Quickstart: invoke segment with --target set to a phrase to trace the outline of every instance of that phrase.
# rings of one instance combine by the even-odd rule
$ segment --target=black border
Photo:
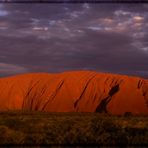
[[[148,0],[0,0],[0,3],[148,3]]]
[[[60,148],[58,147],[62,148],[79,147],[86,148],[84,147],[89,148],[99,148],[103,147],[112,148],[125,147],[123,148],[128,147],[132,147],[136,148],[134,147],[141,148],[146,148],[148,145],[146,144],[140,144],[142,145],[138,144],[127,144],[129,143],[121,144],[123,143],[117,144],[109,144],[111,145],[107,144],[108,145],[96,144],[98,143],[94,144],[93,143],[91,144],[0,144],[0,147],[45,147],[49,148],[52,147],[57,148],[55,147]]]

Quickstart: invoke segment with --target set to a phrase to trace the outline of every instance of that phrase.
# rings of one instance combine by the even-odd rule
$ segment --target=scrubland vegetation
[[[133,146],[148,146],[148,116],[131,116],[129,113],[125,116],[111,116],[106,114],[92,113],[54,113],[32,112],[26,112],[14,111],[12,112],[0,112],[0,146],[9,145],[44,146],[59,146],[57,147],[73,146],[73,145],[78,147],[85,146],[112,146],[116,145]]]

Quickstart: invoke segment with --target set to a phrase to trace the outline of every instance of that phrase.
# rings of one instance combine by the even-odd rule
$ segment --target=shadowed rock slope
[[[68,72],[56,74],[41,73],[37,73],[25,74],[3,78],[0,79],[0,111],[15,110],[34,110],[38,111],[59,112],[104,112],[114,114],[123,114],[126,112],[130,112],[134,114],[144,114],[148,115],[148,81],[138,77],[132,77],[124,75],[119,75],[103,73],[99,73],[90,71],[76,71],[74,72]]]

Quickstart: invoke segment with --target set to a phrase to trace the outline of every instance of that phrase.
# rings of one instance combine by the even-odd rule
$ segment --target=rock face
[[[77,71],[73,72],[68,72],[56,74],[41,73],[37,73],[25,74],[3,78],[0,79],[0,111],[15,110],[32,110],[52,112],[101,112],[101,113],[105,112],[113,114],[123,114],[127,112],[130,112],[134,114],[143,114],[148,115],[148,81],[138,77],[132,77],[124,75],[118,75],[102,73],[98,73],[90,71]]]

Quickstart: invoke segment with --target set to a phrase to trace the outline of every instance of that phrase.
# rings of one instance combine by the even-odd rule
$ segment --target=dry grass
[[[26,112],[14,111],[12,112],[0,112],[0,145],[43,145],[49,145],[53,146],[57,145],[64,146],[75,145],[82,146],[84,145],[95,146],[99,145],[104,146],[120,145],[131,146],[131,145],[135,146],[144,146],[148,145],[148,116],[130,116],[126,117],[122,116],[110,116],[105,114],[93,113],[54,113],[32,112]]]

